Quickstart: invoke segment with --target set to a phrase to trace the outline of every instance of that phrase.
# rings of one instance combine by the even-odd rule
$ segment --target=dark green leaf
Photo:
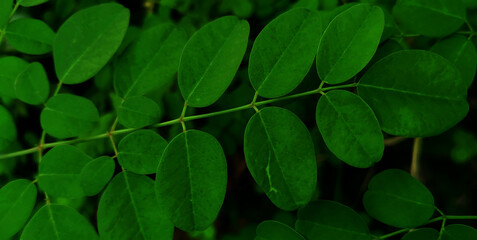
[[[52,49],[52,44],[55,37],[55,33],[47,24],[42,21],[35,19],[27,18],[23,18],[14,21],[9,24],[6,33],[6,38],[11,45],[17,50],[24,53],[31,54],[44,54],[50,52]]]
[[[58,94],[48,100],[45,107],[41,113],[41,126],[49,135],[59,138],[63,138],[74,137],[93,129],[99,120],[99,114],[94,104],[89,100],[82,97],[69,94]]]
[[[92,158],[76,147],[69,145],[62,145],[53,148],[46,153],[39,165],[39,172],[38,181],[39,187],[49,195],[57,197],[76,198],[84,196],[85,194],[81,185],[81,180],[80,175],[82,170],[89,162],[93,160]]]
[[[383,11],[379,7],[366,4],[358,4],[346,10],[334,18],[324,32],[319,45],[316,62],[317,70],[321,80],[330,84],[336,84],[344,82],[351,78],[364,68],[371,59],[376,51],[384,28],[384,16]]]
[[[205,25],[193,35],[183,50],[179,67],[178,78],[180,91],[187,104],[193,107],[205,107],[214,103],[225,91],[233,79],[243,58],[248,43],[249,25],[247,21],[241,20],[234,16],[227,16],[215,20]]]
[[[404,50],[389,55],[372,66],[361,79],[358,86],[358,93],[370,106],[374,111],[384,131],[393,135],[413,137],[437,135],[452,127],[466,116],[468,111],[468,105],[466,100],[467,90],[467,85],[451,62],[439,55],[431,52],[420,50]]]
[[[0,96],[4,96],[12,98],[16,97],[14,86],[16,79],[28,66],[28,62],[20,58],[12,56],[2,57],[0,59]]]
[[[34,6],[39,5],[48,1],[49,0],[17,0],[20,4],[21,6],[26,7],[30,7]]]
[[[37,62],[32,62],[34,63],[29,64],[27,68],[15,79],[14,87],[17,98],[26,103],[34,105],[41,104],[45,102],[48,97],[50,89],[48,79],[45,70],[41,64]]]
[[[261,110],[250,118],[245,130],[244,143],[244,150],[247,166],[253,177],[257,183],[277,207],[286,210],[293,210],[305,205],[310,201],[316,187],[317,181],[317,169],[313,143],[309,131],[300,119],[294,114],[286,109],[275,107],[268,107]]]
[[[129,20],[129,10],[118,4],[114,3],[108,3],[97,5],[80,11],[76,13],[67,20],[63,24],[58,31],[53,46],[53,54],[56,73],[60,81],[67,84],[74,84],[81,83],[93,77],[109,60],[113,55],[119,46],[124,36],[128,26]]]
[[[224,200],[227,182],[227,165],[224,153],[220,144],[213,136],[207,133],[195,130],[189,130],[176,136],[168,145],[163,154],[158,167],[156,177],[156,192],[159,203],[164,209],[167,215],[172,221],[177,228],[189,232],[193,231],[204,230],[211,225],[217,216]]]
[[[1,104],[0,106],[0,151],[4,150],[5,149],[16,140],[17,136],[16,126],[14,121],[10,113]]]
[[[70,207],[62,205],[52,204],[48,204],[39,209],[37,213],[33,216],[25,227],[20,238],[22,240],[73,240],[71,239],[80,240],[99,240],[97,233],[87,219]]]
[[[126,127],[131,128],[141,128],[150,125],[159,121],[162,114],[162,110],[155,101],[143,96],[137,96],[135,97],[127,98],[121,105],[118,111],[118,121]]]
[[[432,37],[442,37],[450,34],[458,30],[465,21],[466,15],[465,7],[461,0],[398,0],[393,9],[393,14],[402,27],[416,33]]]
[[[366,210],[371,216],[379,221],[389,225],[401,228],[412,228],[424,224],[432,215],[435,209],[433,196],[427,188],[420,182],[409,174],[401,170],[395,169],[390,169],[382,172],[373,177],[368,186],[368,190],[364,195],[363,202]]]
[[[4,30],[4,28],[7,24],[9,20],[9,19],[13,4],[13,0],[4,0],[0,1],[0,29]]]
[[[159,89],[172,80],[178,69],[180,57],[184,46],[187,40],[186,33],[171,24],[161,24],[142,33],[135,43],[131,46],[121,58],[115,69],[114,80],[114,85],[117,93],[124,98],[140,95]]]
[[[376,162],[380,161],[384,150],[384,138],[381,129],[372,109],[358,96],[350,92],[342,90],[334,90],[327,93],[320,98],[316,111],[316,120],[318,127],[327,146],[333,154],[341,160],[354,167],[366,168],[371,166]]]
[[[100,200],[98,208],[98,229],[102,240],[128,240],[132,239],[139,240],[154,240],[158,239],[165,240],[172,240],[174,227],[171,222],[167,219],[156,200],[154,190],[154,182],[148,177],[123,171],[115,176],[104,192]]]
[[[323,200],[311,203],[304,208],[298,211],[298,218],[296,224],[297,231],[303,234],[308,239],[314,239],[359,240],[371,240],[371,236],[368,228],[361,216],[357,214],[354,210],[337,202]]]
[[[249,71],[250,80],[254,88],[260,96],[271,98],[286,95],[296,88],[306,75],[312,65],[322,32],[322,25],[321,18],[318,12],[302,8],[298,8],[289,11],[279,16],[268,24],[260,33],[255,40],[250,56]]]
[[[261,223],[257,226],[255,240],[304,240],[306,239],[289,226],[277,221],[268,220]]]
[[[106,185],[112,177],[114,173],[115,167],[115,163],[113,159],[106,156],[102,156],[91,161],[86,164],[83,168],[80,173],[80,182],[82,189],[86,196],[93,196],[99,193]]]
[[[402,240],[438,240],[439,234],[440,233],[436,230],[431,228],[421,228],[419,229],[414,230],[410,232],[409,232],[400,239]]]
[[[17,179],[19,180],[11,181],[0,189],[0,239],[9,239],[19,231],[27,221],[29,218],[36,202],[37,192],[35,185],[30,181],[23,179]]]
[[[156,172],[160,160],[165,148],[166,148],[167,144],[166,140],[162,138],[159,134],[151,130],[139,130],[129,134],[121,140],[118,146],[118,160],[123,168],[129,171],[140,174],[151,174]]]
[[[466,225],[460,224],[453,224],[445,227],[445,228],[442,240],[473,240],[477,239],[477,230],[474,228]]]

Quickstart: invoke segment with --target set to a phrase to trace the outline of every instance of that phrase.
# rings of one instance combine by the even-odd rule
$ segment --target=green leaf
[[[47,152],[42,159],[39,165],[39,172],[38,181],[39,187],[49,195],[57,197],[74,198],[85,196],[85,193],[81,185],[81,171],[93,159],[85,153],[76,147],[69,145],[61,145],[55,147]]]
[[[151,174],[156,172],[158,165],[167,143],[165,139],[155,132],[151,130],[138,130],[129,134],[121,140],[118,146],[118,161],[123,168],[129,171],[140,174]]]
[[[124,98],[140,95],[159,89],[163,87],[172,80],[178,69],[180,57],[184,46],[187,40],[187,36],[185,32],[171,24],[161,24],[143,32],[136,41],[126,52],[120,59],[119,63],[115,66],[114,82],[114,86],[117,93]]]
[[[59,138],[63,138],[74,137],[91,130],[94,128],[99,120],[99,114],[94,104],[88,99],[82,97],[69,94],[58,94],[48,100],[45,107],[41,113],[41,126],[49,135]]]
[[[302,8],[297,8],[280,15],[269,23],[265,27],[256,38],[250,56],[250,62],[248,67],[251,84],[260,96],[270,98],[282,96],[292,92],[304,78],[312,65],[321,35],[322,23],[320,15],[317,11],[312,11]]]
[[[261,110],[250,118],[245,130],[244,143],[244,151],[247,166],[253,177],[257,183],[275,205],[284,210],[293,210],[305,205],[310,201],[312,196],[315,191],[317,182],[317,169],[316,160],[313,143],[309,131],[300,119],[293,113],[286,109],[275,107],[268,107]]]
[[[319,45],[316,62],[318,74],[321,80],[330,84],[337,84],[348,80],[354,76],[361,70],[362,70],[371,59],[376,51],[384,28],[384,14],[380,7],[363,4],[358,4],[341,13],[333,19],[324,32]]]
[[[55,37],[54,31],[44,22],[40,20],[28,18],[24,18],[13,21],[9,24],[6,30],[6,38],[9,43],[17,50],[24,53],[37,55],[51,52],[52,48],[52,44]]]
[[[10,113],[1,104],[0,106],[0,151],[4,150],[5,149],[17,139],[17,135],[16,126],[14,121]]]
[[[39,62],[34,62],[29,64],[27,68],[15,79],[14,87],[17,98],[26,103],[34,105],[42,104],[47,100],[50,90],[48,78],[44,68]]]
[[[452,127],[466,116],[468,111],[468,105],[466,99],[467,91],[466,82],[461,78],[458,70],[447,60],[438,54],[421,50],[404,50],[389,55],[372,66],[361,79],[358,86],[358,93],[369,105],[374,111],[383,130],[388,133],[394,135],[412,137],[421,137],[437,135]]]
[[[121,105],[118,110],[118,121],[126,127],[131,128],[141,128],[150,125],[159,121],[162,114],[162,111],[156,102],[146,97],[142,96],[137,96],[135,97],[127,98]]]
[[[442,37],[450,34],[458,30],[466,20],[466,10],[464,5],[461,0],[398,0],[393,9],[393,14],[402,27],[411,31],[411,32],[420,34],[431,37]]]
[[[308,239],[317,239],[362,240],[371,240],[371,236],[367,224],[363,221],[362,217],[350,208],[337,202],[322,200],[311,203],[298,211],[298,218],[295,226],[298,232],[302,233]]]
[[[29,64],[24,60],[20,58],[12,56],[5,57],[1,57],[0,60],[0,96],[4,96],[12,98],[16,98],[14,86],[17,77],[27,68]]]
[[[357,95],[347,91],[341,90],[334,90],[327,93],[321,97],[318,103],[316,111],[316,120],[318,127],[327,146],[333,154],[341,160],[354,167],[366,168],[381,160],[384,149],[384,138],[378,121],[371,108]]]
[[[67,84],[76,84],[81,83],[93,77],[109,60],[113,55],[119,46],[126,32],[129,21],[129,10],[121,5],[114,3],[107,3],[94,6],[80,11],[76,13],[63,23],[59,29],[53,45],[53,52],[56,74],[60,81]]]
[[[102,240],[127,240],[131,239],[140,240],[153,240],[157,239],[172,240],[174,228],[173,224],[166,218],[155,197],[153,180],[145,176],[133,174],[127,171],[123,171],[115,176],[106,189],[100,199],[97,213],[98,229]]]
[[[431,217],[435,210],[434,201],[432,194],[423,184],[406,172],[396,169],[389,169],[378,174],[372,178],[368,186],[368,190],[365,192],[363,200],[364,206],[369,215],[377,220],[386,224],[400,228],[413,228],[422,225]]]
[[[80,184],[82,189],[86,196],[93,196],[99,193],[106,185],[112,177],[114,173],[115,167],[115,163],[113,159],[107,156],[102,156],[91,161],[86,164],[83,168],[80,173]]]
[[[250,26],[246,20],[240,20],[234,16],[226,16],[215,20],[205,25],[192,36],[184,48],[181,58],[179,67],[178,76],[179,87],[183,97],[188,105],[194,107],[205,107],[214,103],[226,90],[235,76],[243,57],[247,46]]]
[[[17,0],[21,6],[26,7],[30,7],[42,4],[48,1],[49,0]]]
[[[471,40],[463,36],[458,35],[442,40],[436,43],[430,50],[444,57],[454,64],[456,68],[460,70],[461,76],[467,87],[470,87],[474,79],[476,71],[477,65],[477,52],[475,47]]]
[[[22,240],[69,240],[73,239],[78,240],[99,240],[98,236],[92,225],[90,223],[86,218],[70,207],[64,205],[48,204],[40,208],[37,213],[33,216],[25,227],[20,238]]]
[[[445,227],[445,228],[442,240],[473,240],[477,239],[477,230],[474,228],[466,225],[460,224],[453,224]]]
[[[257,226],[255,240],[304,240],[306,239],[289,226],[277,221],[268,220],[264,221]]]
[[[440,233],[436,230],[431,228],[420,228],[407,233],[407,234],[402,237],[401,240],[438,240],[439,234]]]
[[[4,28],[7,24],[9,20],[13,4],[13,0],[3,0],[1,1],[0,2],[0,29],[4,29]]]
[[[204,230],[211,225],[217,216],[224,200],[225,196],[227,181],[227,164],[224,153],[220,144],[213,136],[207,133],[196,130],[189,130],[176,136],[167,146],[162,156],[157,170],[155,187],[158,201],[176,227],[187,232]]]
[[[29,218],[36,202],[37,192],[35,185],[30,181],[23,179],[19,179],[10,182],[0,189],[0,239],[9,239],[17,233],[22,228]]]

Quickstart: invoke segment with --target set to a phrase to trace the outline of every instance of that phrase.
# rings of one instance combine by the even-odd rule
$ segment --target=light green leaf
[[[17,139],[17,135],[16,126],[14,121],[10,113],[1,104],[0,106],[0,151],[4,150],[5,149]]]
[[[298,233],[292,228],[280,222],[271,220],[266,220],[268,221],[264,221],[257,226],[255,240],[305,240],[305,238]]]
[[[450,34],[458,30],[466,20],[466,10],[464,5],[461,0],[398,0],[393,9],[393,14],[401,26],[409,31],[431,37],[442,37]]]
[[[80,175],[83,168],[93,159],[85,153],[76,147],[69,145],[61,145],[55,147],[47,152],[42,159],[39,165],[39,170],[38,183],[40,188],[50,196],[70,198],[78,198],[86,195],[85,194],[81,185],[81,180]]]
[[[341,13],[332,20],[324,32],[319,45],[316,62],[318,74],[321,80],[330,84],[337,84],[348,80],[354,76],[361,70],[362,70],[371,59],[376,51],[384,28],[384,14],[380,7],[366,4],[358,4]]]
[[[298,211],[298,217],[295,228],[308,239],[362,240],[371,240],[371,236],[367,224],[363,221],[362,217],[350,208],[337,202],[322,200],[311,203]]]
[[[106,189],[100,199],[97,213],[98,229],[102,240],[128,240],[132,239],[139,240],[155,240],[157,239],[172,240],[174,228],[173,224],[166,218],[155,197],[153,180],[145,176],[133,174],[127,171],[123,171],[115,176]]]
[[[162,114],[162,110],[157,103],[150,99],[146,97],[142,96],[137,96],[135,97],[127,98],[121,105],[118,110],[118,121],[124,126],[130,128],[140,128],[159,122]]]
[[[17,0],[21,6],[26,7],[30,7],[42,4],[48,1],[49,0]]]
[[[350,92],[342,90],[334,90],[327,93],[321,97],[318,103],[316,111],[316,122],[323,138],[327,146],[333,154],[341,160],[354,167],[366,168],[371,166],[376,162],[380,161],[384,150],[384,138],[381,129],[372,109],[358,96]]]
[[[24,102],[29,104],[36,105],[44,103],[48,97],[50,89],[49,86],[49,82],[45,70],[41,64],[37,62],[32,62],[34,63],[29,64],[27,68],[15,79],[14,87],[17,98]]]
[[[363,200],[364,206],[369,215],[377,220],[386,224],[400,228],[413,228],[422,225],[431,217],[435,210],[434,201],[432,194],[423,184],[406,172],[396,169],[389,169],[378,174],[372,178],[368,186],[368,190],[365,192]]]
[[[22,228],[29,218],[36,202],[37,192],[35,185],[30,181],[23,179],[19,179],[10,182],[0,189],[0,239],[9,239],[17,233]]]
[[[114,86],[117,93],[124,98],[131,96],[141,95],[161,88],[171,81],[178,70],[179,62],[182,50],[187,40],[187,36],[185,32],[171,24],[161,24],[142,33],[136,41],[126,52],[120,59],[119,63],[115,66],[114,82]]]
[[[58,94],[48,100],[45,107],[41,113],[41,126],[49,135],[59,138],[63,138],[74,137],[91,130],[94,128],[99,120],[99,114],[94,104],[89,100],[82,97],[69,94]]]
[[[270,98],[283,96],[294,90],[304,78],[312,65],[321,35],[322,23],[320,15],[317,11],[312,11],[302,8],[297,8],[282,14],[269,23],[265,27],[256,38],[250,55],[249,70],[249,75],[251,83],[260,96]]]
[[[91,78],[100,71],[113,55],[119,46],[126,32],[129,21],[129,10],[121,5],[114,3],[107,3],[94,6],[80,11],[76,13],[63,23],[59,29],[53,45],[53,52],[56,74],[60,81],[67,84],[76,84],[81,83]]]
[[[99,240],[98,236],[92,225],[90,223],[86,218],[70,207],[63,205],[50,204],[42,206],[31,219],[25,227],[19,240],[69,240],[73,239],[78,240]]]
[[[13,0],[4,0],[0,1],[0,29],[4,29],[4,28],[7,24],[9,20],[9,19],[13,4]]]
[[[91,161],[86,164],[83,168],[80,173],[80,182],[82,189],[86,196],[93,196],[99,193],[106,185],[112,177],[114,173],[115,167],[115,163],[113,159],[107,156],[102,156]]]
[[[180,62],[178,74],[179,87],[183,97],[188,105],[194,107],[205,107],[214,103],[226,90],[235,76],[243,57],[247,46],[249,33],[249,25],[247,21],[241,20],[234,16],[226,16],[215,20],[205,25],[192,36],[184,48]]]
[[[452,37],[442,40],[436,43],[430,50],[444,57],[454,64],[456,68],[460,70],[461,76],[463,80],[469,88],[474,79],[476,71],[477,65],[477,52],[475,47],[471,40],[461,35],[457,35]]]
[[[473,240],[477,239],[477,230],[473,227],[461,224],[453,224],[445,227],[445,228],[442,240]]]
[[[20,58],[12,56],[8,56],[6,57],[1,57],[0,60],[0,96],[4,96],[12,98],[16,98],[14,86],[16,79],[28,66],[28,62]]]
[[[204,230],[212,224],[216,218],[224,200],[225,196],[227,181],[227,165],[224,153],[220,144],[213,136],[207,133],[196,130],[189,130],[178,135],[169,143],[164,152],[157,170],[155,187],[158,201],[176,227],[187,232]]]
[[[54,31],[44,22],[40,20],[28,18],[23,18],[14,21],[9,24],[6,33],[6,38],[9,43],[17,50],[24,53],[31,54],[42,54],[49,53],[52,49],[52,44],[55,37]]]
[[[431,228],[420,228],[407,233],[407,234],[402,237],[401,240],[438,240],[439,234],[440,233],[436,230]]]
[[[310,201],[312,196],[315,191],[317,182],[317,169],[316,160],[313,143],[309,131],[300,119],[293,113],[286,109],[275,107],[268,107],[261,110],[250,118],[245,130],[244,143],[244,151],[247,166],[253,177],[257,183],[275,205],[284,210],[293,210],[305,205]]]
[[[140,174],[151,174],[156,172],[158,165],[167,143],[165,139],[155,132],[151,130],[138,130],[125,136],[120,142],[118,146],[118,161],[123,168],[129,171]]]
[[[370,68],[361,79],[358,86],[358,93],[369,105],[374,111],[384,131],[394,135],[412,137],[421,137],[437,135],[452,127],[466,116],[468,111],[468,105],[466,100],[467,90],[465,81],[461,78],[458,70],[447,60],[438,54],[421,50],[404,50],[391,54],[379,61]]]

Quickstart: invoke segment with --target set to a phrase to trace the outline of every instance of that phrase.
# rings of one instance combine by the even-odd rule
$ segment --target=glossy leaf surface
[[[9,24],[6,33],[6,38],[9,43],[16,49],[21,52],[29,54],[43,54],[51,52],[52,48],[52,44],[55,37],[54,31],[44,22],[36,19],[27,18],[23,18],[14,21]]]
[[[113,159],[107,156],[102,156],[91,161],[86,164],[83,168],[80,173],[80,184],[82,189],[86,196],[93,196],[99,193],[106,185],[112,177],[114,173],[115,167],[115,163]]]
[[[146,97],[142,96],[127,98],[121,105],[118,111],[118,119],[121,124],[128,128],[141,128],[158,122],[162,114],[162,111],[156,102]]]
[[[264,221],[257,226],[255,240],[304,240],[306,239],[302,236],[292,228],[280,222],[271,220],[266,220],[268,221]]]
[[[17,98],[24,102],[29,104],[36,105],[44,103],[47,99],[50,91],[49,82],[45,70],[41,64],[37,62],[32,62],[34,63],[29,64],[27,68],[20,74],[19,74],[15,80],[14,87]]]

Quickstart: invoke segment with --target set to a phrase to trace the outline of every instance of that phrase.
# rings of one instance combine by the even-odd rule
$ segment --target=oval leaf
[[[36,19],[27,18],[23,18],[14,21],[9,24],[6,33],[6,38],[9,43],[17,50],[24,53],[31,54],[42,54],[49,53],[52,49],[52,44],[55,37],[54,31],[44,22]]]
[[[16,79],[29,65],[27,61],[17,57],[9,56],[7,57],[1,57],[0,60],[0,96],[3,96],[11,98],[16,98],[15,89],[14,87]]]
[[[137,96],[126,99],[121,105],[118,110],[118,121],[126,127],[131,128],[141,128],[150,125],[159,121],[162,114],[162,111],[156,102],[146,97],[142,96]]]
[[[73,209],[67,206],[54,204],[44,206],[38,210],[25,227],[20,238],[23,240],[70,240],[73,238],[76,240],[99,240],[98,236],[92,225],[90,223],[86,218]]]
[[[0,29],[4,29],[4,28],[7,24],[10,18],[10,14],[13,6],[13,0],[4,0],[0,1]]]
[[[268,220],[261,223],[257,226],[255,240],[305,240],[305,238],[298,233],[292,228],[280,222],[271,220]]]
[[[153,240],[157,239],[172,240],[174,228],[173,224],[165,217],[163,210],[162,211],[156,200],[154,190],[154,181],[147,177],[123,171],[115,176],[104,192],[99,202],[97,218],[98,224],[98,229],[102,240],[127,240],[131,239],[144,240]]]
[[[165,139],[155,132],[151,130],[139,130],[125,136],[120,142],[118,146],[118,161],[123,168],[129,171],[140,174],[151,174],[156,172],[158,165],[167,143]]]
[[[14,121],[10,113],[1,104],[0,106],[0,151],[4,150],[5,149],[16,140],[17,136],[16,126]]]
[[[50,89],[48,79],[45,70],[41,64],[37,62],[32,62],[15,80],[14,87],[17,98],[26,103],[34,105],[41,104],[45,102],[48,97]]]
[[[390,169],[382,172],[373,177],[368,186],[368,190],[365,192],[363,200],[364,206],[369,215],[377,220],[386,224],[400,228],[412,228],[424,224],[432,215],[435,209],[433,196],[430,192],[423,184],[406,172],[396,169]]]
[[[362,217],[350,208],[337,202],[322,200],[311,203],[304,208],[298,211],[298,218],[296,222],[296,229],[308,239],[328,239],[351,240],[371,240],[371,236],[367,224],[363,221]]]
[[[34,184],[30,181],[23,179],[18,179],[10,182],[0,189],[0,239],[9,239],[18,232],[22,228],[29,218],[34,206],[36,205],[37,190]]]
[[[321,80],[330,84],[337,84],[348,80],[354,76],[367,65],[373,56],[379,44],[384,27],[384,16],[383,11],[379,7],[366,4],[358,4],[341,13],[333,19],[324,32],[319,45],[316,62],[318,74]]]
[[[165,210],[167,215],[172,221],[177,228],[188,232],[204,230],[211,225],[217,216],[225,197],[227,181],[227,166],[225,156],[220,143],[211,135],[207,133],[195,130],[189,130],[176,136],[168,145],[163,154],[157,170],[155,187],[157,196],[159,203]]]
[[[114,173],[115,167],[115,163],[113,159],[107,156],[102,156],[91,161],[86,164],[83,168],[80,173],[80,182],[82,189],[86,196],[93,196],[99,193],[106,185],[112,177]]]
[[[460,224],[453,224],[445,227],[443,236],[442,240],[473,240],[477,239],[477,230],[474,228],[466,225]]]
[[[317,12],[302,8],[298,8],[289,11],[277,17],[267,25],[265,27],[256,38],[250,54],[249,71],[250,80],[254,88],[260,96],[270,98],[283,96],[294,90],[304,78],[308,72],[313,62],[318,44],[321,37],[322,27],[321,17]]]
[[[420,228],[422,229],[417,229],[413,231],[409,232],[400,239],[402,240],[438,240],[439,234],[440,233],[436,230],[431,228]]]
[[[92,159],[92,158],[76,147],[69,145],[61,145],[55,147],[46,153],[39,165],[39,172],[38,181],[39,187],[50,195],[55,197],[76,198],[84,196],[85,194],[81,185],[81,180],[80,175],[82,170]]]
[[[243,57],[247,46],[250,26],[246,20],[240,20],[234,16],[226,16],[215,20],[205,25],[193,35],[184,48],[181,58],[179,67],[178,76],[179,87],[183,97],[188,105],[195,107],[206,107],[218,100],[228,87],[233,79],[238,69]]]
[[[333,154],[341,160],[354,167],[366,168],[371,166],[376,162],[380,161],[384,150],[384,138],[375,115],[371,108],[358,96],[350,92],[342,90],[334,90],[327,93],[321,97],[318,103],[316,111],[316,122],[323,138],[327,146]]]
[[[59,138],[63,138],[74,137],[91,130],[94,128],[99,120],[99,114],[97,109],[91,101],[82,97],[69,94],[58,94],[47,101],[46,106],[41,113],[40,119],[42,128],[50,135]]]
[[[257,183],[277,207],[286,210],[293,210],[305,205],[310,201],[312,196],[315,191],[317,182],[317,169],[313,143],[309,131],[300,119],[293,113],[286,109],[275,107],[268,107],[261,110],[250,118],[245,130],[244,143],[244,151],[247,166],[253,177]]]
[[[93,77],[109,60],[118,48],[126,32],[129,21],[129,10],[121,5],[114,3],[107,3],[94,6],[80,11],[76,13],[63,23],[59,29],[53,45],[53,52],[56,74],[60,81],[67,84],[74,84],[81,83]]]
[[[379,61],[370,68],[361,79],[358,86],[358,93],[369,105],[374,111],[384,131],[394,135],[412,137],[421,137],[437,135],[452,127],[466,116],[468,111],[468,105],[466,100],[467,90],[466,84],[453,64],[438,54],[421,50],[404,50],[391,54]]]

